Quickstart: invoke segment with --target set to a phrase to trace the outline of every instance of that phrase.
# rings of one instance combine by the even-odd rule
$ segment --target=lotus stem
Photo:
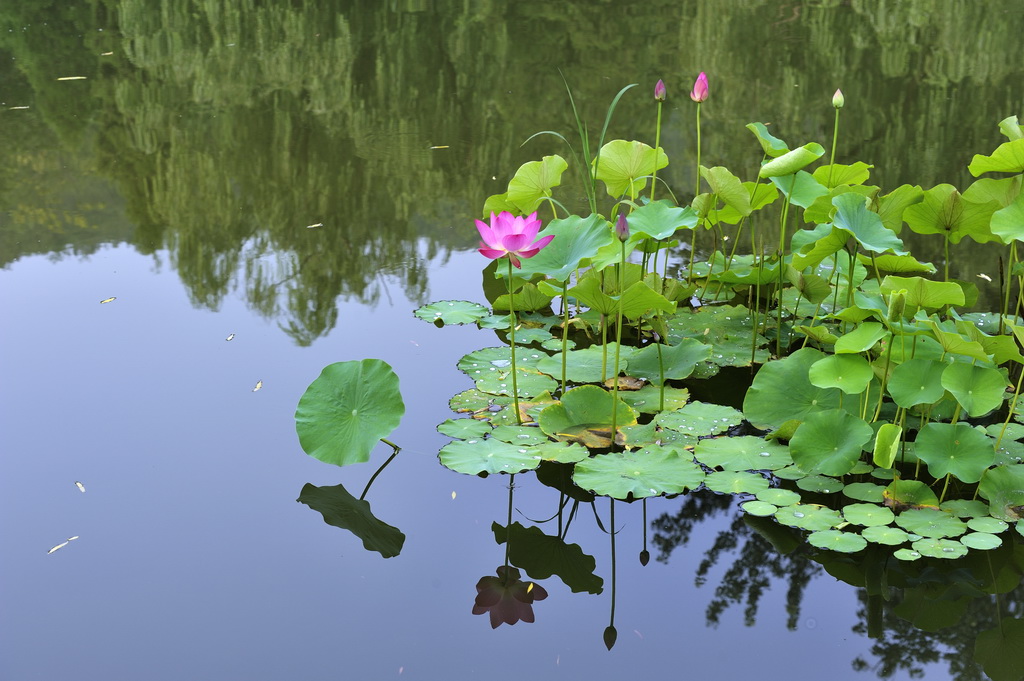
[[[402,449],[397,445],[382,437],[380,441],[393,448],[393,451],[389,458],[378,468],[370,478],[358,499],[363,501],[372,484],[386,466],[388,466]]]
[[[511,533],[511,529],[513,510],[514,481],[515,475],[514,473],[509,476],[509,490],[507,516],[506,531],[505,553],[504,564],[506,569],[504,574],[508,573],[510,551]]]
[[[568,279],[562,283],[563,320],[562,339],[561,383],[561,395],[565,395],[566,389],[567,357],[567,341],[569,321],[569,307],[567,295],[568,283]]]
[[[507,283],[509,294],[509,307],[511,354],[512,384],[513,402],[516,420],[519,425],[523,425],[519,407],[519,401],[517,381],[516,352],[515,332],[516,322],[514,307],[513,280],[513,266],[511,256],[508,259],[508,278]]]
[[[621,258],[619,268],[619,295],[616,328],[616,344],[614,360],[612,417],[611,430],[611,445],[614,446],[617,432],[617,415],[619,379],[619,366],[621,342],[622,320],[622,297],[624,289],[624,281],[626,258],[625,241],[620,240]]]

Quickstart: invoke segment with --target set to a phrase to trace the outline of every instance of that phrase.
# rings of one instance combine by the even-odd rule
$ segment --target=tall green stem
[[[372,484],[379,475],[393,460],[401,450],[401,448],[395,444],[384,438],[381,438],[380,441],[392,447],[393,451],[391,455],[374,473],[370,478],[367,483],[358,500],[363,500],[368,492]]]
[[[626,249],[625,241],[620,240],[621,254],[621,261],[619,265],[618,290],[619,296],[616,326],[616,344],[614,360],[613,381],[613,393],[611,433],[611,445],[615,444],[617,421],[617,410],[618,400],[617,396],[619,385],[619,368],[622,322],[622,297],[624,289],[624,276],[626,260]]]
[[[516,355],[516,348],[515,335],[516,321],[514,309],[513,282],[513,265],[510,256],[508,259],[508,278],[507,283],[509,294],[509,313],[510,329],[509,334],[511,345],[511,362],[513,402],[516,420],[519,425],[522,425],[522,419],[520,413],[517,380]]]
[[[838,135],[838,127],[839,123],[840,109],[836,107],[835,112],[834,127],[830,158],[830,162],[828,182],[828,188],[831,189],[832,187],[836,151]]]

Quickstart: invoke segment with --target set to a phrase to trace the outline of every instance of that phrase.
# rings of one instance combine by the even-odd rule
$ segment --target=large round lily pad
[[[704,473],[692,460],[691,454],[677,448],[653,445],[639,450],[618,452],[595,456],[578,463],[573,474],[573,481],[582,488],[618,499],[636,498],[679,493],[699,486],[704,479]]]
[[[796,431],[790,442],[790,452],[795,463],[809,473],[817,473],[836,476],[848,473],[858,461],[864,446],[874,434],[871,426],[859,418],[842,409],[832,409],[807,414],[806,418]]]
[[[804,348],[783,359],[766,364],[758,372],[744,399],[743,414],[755,427],[768,430],[776,428],[791,420],[805,420],[811,414],[838,407],[841,392],[835,388],[820,388],[813,385],[808,378],[810,367],[826,356],[814,348]]]
[[[541,461],[541,456],[531,447],[514,445],[492,438],[483,439],[459,440],[447,444],[440,450],[439,457],[442,464],[453,471],[470,475],[504,473],[512,474],[536,469]]]
[[[696,445],[695,456],[700,462],[710,467],[736,471],[755,470],[775,470],[792,464],[788,447],[754,436],[737,436],[703,439]]]
[[[387,363],[378,359],[365,359],[360,361],[338,362],[325,367],[318,378],[311,383],[300,399],[295,414],[296,429],[300,444],[306,453],[322,461],[340,466],[366,461],[379,440],[388,436],[398,425],[405,409],[399,387],[398,377]]]

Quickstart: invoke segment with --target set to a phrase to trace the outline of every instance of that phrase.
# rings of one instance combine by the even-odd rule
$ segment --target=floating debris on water
[[[450,148],[449,145],[437,145],[429,147],[431,150],[435,150],[446,149]]]
[[[456,491],[452,491],[451,496],[452,499],[454,500],[456,497]]]
[[[76,485],[80,492],[85,493],[85,486],[79,481],[75,481],[75,485]]]
[[[226,341],[230,341],[234,339],[235,337],[235,333],[230,333],[225,339]]]
[[[100,301],[100,304],[104,304],[112,302],[116,300],[116,297],[110,297]]]
[[[26,110],[31,108],[28,106],[13,106],[8,108],[8,110]]]
[[[977,274],[977,277],[989,282],[991,282],[992,281],[991,277],[986,274],[982,273],[978,273],[980,274]]]
[[[84,76],[68,76],[66,77],[60,77],[56,79],[59,81],[85,80],[88,77]]]
[[[47,555],[51,554],[67,545],[68,545],[69,541],[65,541],[51,548],[47,553]]]
[[[102,53],[101,54],[100,56],[110,56],[114,54],[114,52],[113,51],[110,51]]]
[[[311,229],[325,226],[322,224],[324,223],[314,223],[316,224],[311,224],[306,226],[307,229]]]
[[[252,391],[253,392],[259,391],[263,386],[262,380],[258,380],[256,384]]]

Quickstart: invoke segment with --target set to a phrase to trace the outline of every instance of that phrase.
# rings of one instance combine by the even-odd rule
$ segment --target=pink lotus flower
[[[654,90],[654,97],[656,101],[665,101],[667,92],[666,87],[663,80],[659,79],[656,84]]]
[[[707,78],[705,73],[701,72],[697,78],[693,88],[690,94],[691,99],[695,102],[700,103],[707,99],[709,91]]]
[[[555,235],[549,235],[534,242],[541,225],[536,212],[525,217],[513,215],[506,210],[497,215],[491,212],[490,225],[476,219],[476,225],[482,239],[479,250],[481,254],[491,259],[497,259],[508,255],[511,262],[516,268],[522,267],[519,258],[529,258],[534,256],[553,239]]]

